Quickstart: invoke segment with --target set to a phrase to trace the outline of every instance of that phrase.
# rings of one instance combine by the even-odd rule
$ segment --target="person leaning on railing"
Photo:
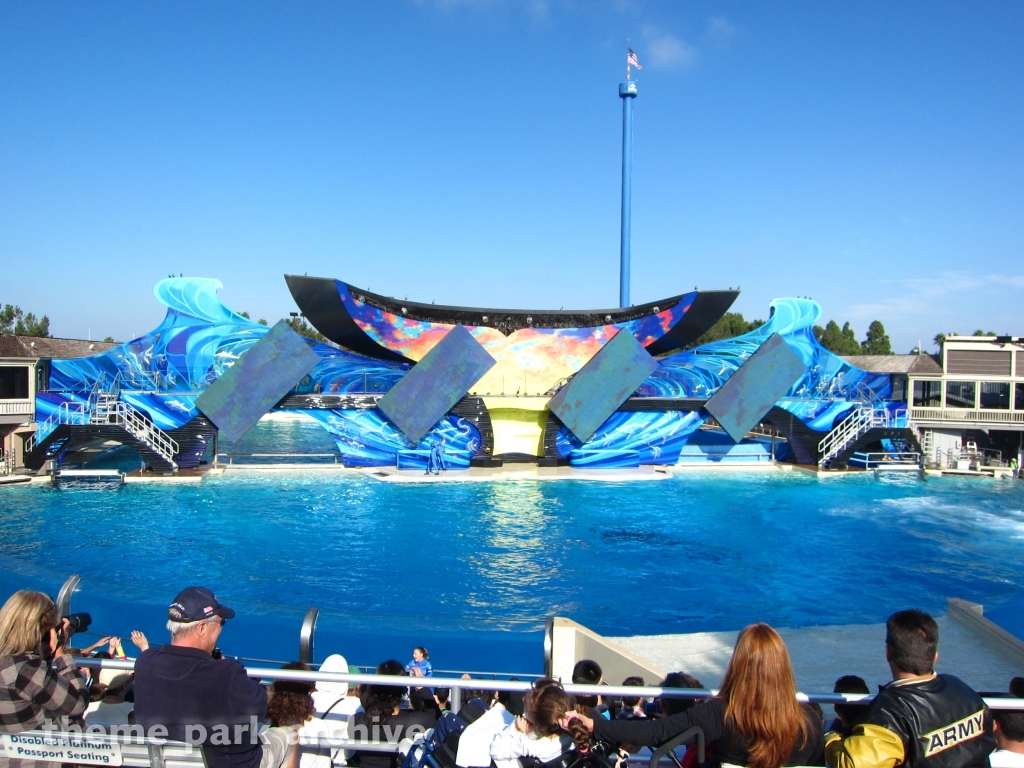
[[[60,727],[67,724],[61,720],[81,718],[88,705],[89,697],[85,682],[72,657],[65,651],[69,630],[68,622],[60,618],[53,601],[43,593],[23,589],[11,596],[0,610],[0,732],[13,733],[37,729],[50,720]],[[0,766],[7,768],[57,768],[60,763],[38,760],[25,760],[0,756]]]
[[[655,720],[607,720],[600,716],[592,718],[571,713],[561,723],[567,729],[571,718],[577,717],[600,741],[657,747],[695,726],[702,728],[707,741],[713,744],[714,762],[757,768],[822,764],[822,732],[816,710],[796,700],[796,687],[786,646],[776,631],[765,623],[749,625],[740,633],[720,690],[716,697],[685,711]]]

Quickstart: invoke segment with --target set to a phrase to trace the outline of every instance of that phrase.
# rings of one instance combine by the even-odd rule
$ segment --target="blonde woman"
[[[66,653],[68,634],[67,622],[60,619],[53,601],[43,593],[25,590],[13,594],[0,609],[0,732],[11,733],[32,730],[43,726],[45,721],[55,721],[58,727],[65,725],[63,718],[78,718],[85,712],[89,702],[88,692],[72,656]],[[60,765],[57,763],[0,757],[0,768],[40,768]]]

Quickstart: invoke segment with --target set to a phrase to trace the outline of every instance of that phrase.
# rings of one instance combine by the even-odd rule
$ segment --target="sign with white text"
[[[122,766],[121,747],[119,743],[107,741],[100,737],[83,734],[68,734],[64,733],[51,735],[35,732],[0,734],[0,741],[5,756],[10,759],[35,760],[107,766]]]

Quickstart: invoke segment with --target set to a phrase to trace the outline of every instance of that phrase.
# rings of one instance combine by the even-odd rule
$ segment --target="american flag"
[[[633,50],[629,47],[627,57],[627,66],[632,66],[638,70],[642,70],[643,68],[638,61],[637,56]]]

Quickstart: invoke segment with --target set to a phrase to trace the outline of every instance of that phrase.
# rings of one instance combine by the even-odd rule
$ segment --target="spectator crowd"
[[[806,765],[849,768],[1024,768],[1024,710],[988,709],[981,695],[953,675],[936,673],[938,626],[927,613],[902,610],[888,618],[885,653],[893,678],[868,701],[837,703],[830,723],[819,705],[799,701],[788,649],[779,634],[767,624],[753,624],[741,631],[718,693],[687,697],[569,695],[557,679],[539,678],[522,694],[489,690],[484,680],[467,680],[453,712],[451,691],[431,685],[434,671],[426,647],[416,647],[408,664],[389,659],[376,667],[376,675],[410,678],[408,685],[390,681],[351,686],[346,682],[278,679],[267,685],[249,677],[241,662],[221,655],[217,644],[234,612],[206,588],[190,587],[178,594],[167,611],[168,644],[153,645],[138,631],[130,639],[140,650],[132,670],[90,670],[75,663],[79,657],[128,658],[119,637],[105,637],[85,648],[70,645],[74,628],[45,594],[25,590],[13,594],[0,609],[0,735],[47,728],[82,729],[89,704],[115,703],[127,706],[126,719],[149,737],[201,745],[205,768],[327,768],[344,764],[370,768],[613,768],[660,750],[679,768],[747,766],[757,768]],[[574,668],[571,683],[599,686],[606,682],[599,664],[583,659]],[[58,762],[13,757],[0,751],[0,768],[58,768]],[[704,689],[699,679],[675,671],[656,684],[661,688]],[[870,694],[864,679],[848,674],[836,680],[835,693]],[[347,673],[354,670],[336,653],[319,665],[319,673]],[[1013,678],[1008,691],[983,695],[1024,698],[1024,678]],[[645,687],[644,678],[627,677],[621,686]],[[313,672],[308,664],[285,664],[283,670]],[[695,744],[699,731],[705,747],[701,756]]]

